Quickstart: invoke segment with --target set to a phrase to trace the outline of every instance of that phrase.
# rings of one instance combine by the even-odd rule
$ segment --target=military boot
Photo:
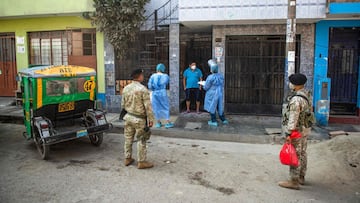
[[[294,179],[292,180],[287,181],[279,182],[279,186],[282,187],[290,189],[300,190],[299,181]]]
[[[125,166],[128,166],[132,164],[135,160],[132,158],[126,158],[124,162]]]
[[[300,176],[299,181],[298,181],[300,185],[304,185],[305,184],[305,180],[304,176]]]
[[[152,163],[145,161],[141,161],[143,162],[138,162],[138,169],[143,169],[152,168],[154,165]]]

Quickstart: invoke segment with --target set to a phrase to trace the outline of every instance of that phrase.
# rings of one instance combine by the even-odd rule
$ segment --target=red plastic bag
[[[279,155],[281,163],[285,165],[287,165],[297,167],[299,166],[299,161],[296,152],[296,150],[293,145],[289,143],[285,143],[282,148]]]
[[[293,139],[297,139],[302,137],[301,133],[296,130],[292,131],[292,133],[290,134],[290,138]]]

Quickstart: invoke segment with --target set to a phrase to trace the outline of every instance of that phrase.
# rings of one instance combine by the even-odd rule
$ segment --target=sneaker
[[[165,128],[168,129],[169,128],[173,128],[174,126],[174,124],[170,122],[170,123],[165,124]]]
[[[162,124],[160,123],[156,123],[155,126],[157,128],[161,128],[162,126]]]
[[[217,122],[208,121],[208,125],[211,126],[216,126],[217,128],[218,124]]]
[[[228,120],[224,120],[221,122],[225,125],[229,124]]]

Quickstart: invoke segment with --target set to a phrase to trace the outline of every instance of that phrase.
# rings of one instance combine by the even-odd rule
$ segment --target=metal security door
[[[359,65],[359,58],[360,54],[359,50],[360,36],[360,28],[331,28],[330,33],[330,45],[329,49],[328,72],[328,77],[331,78],[331,114],[336,115],[355,115],[357,107],[356,106],[358,94]]]
[[[14,34],[10,34],[6,33],[8,34],[0,34],[0,96],[15,96],[15,90],[17,89],[16,76],[16,57],[15,40],[15,36]]]
[[[226,66],[225,70],[226,84],[225,88],[226,106],[227,113],[235,113],[257,115],[277,115],[281,114],[283,95],[285,57],[285,36],[229,36],[226,40]],[[297,62],[296,69],[300,66]],[[297,48],[299,50],[299,42]]]

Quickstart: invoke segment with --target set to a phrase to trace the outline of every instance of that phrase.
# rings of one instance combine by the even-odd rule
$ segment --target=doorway
[[[185,93],[183,85],[183,75],[184,71],[188,68],[190,63],[195,62],[197,66],[201,71],[203,75],[203,80],[206,80],[206,78],[210,73],[207,61],[212,58],[212,33],[182,33],[180,36],[180,96],[180,111],[185,111],[186,109]],[[205,91],[201,89],[200,96],[200,110],[203,111],[204,100],[205,96]],[[191,103],[191,109],[196,109],[196,105],[195,98],[192,98]]]
[[[286,37],[282,35],[256,35],[252,36],[229,36],[226,38],[225,79],[225,93],[226,111],[229,113],[238,114],[261,115],[281,115],[283,99],[285,59]],[[296,58],[295,71],[299,73],[300,62],[299,58],[300,48],[300,37],[298,34],[296,48]]]
[[[360,27],[356,28],[330,28],[330,35],[328,67],[328,77],[331,78],[330,114],[335,115],[356,115],[357,111],[358,86],[359,76],[359,58],[360,54],[359,50],[360,44]]]
[[[13,33],[3,33],[5,34],[0,34],[0,96],[15,96],[15,92],[17,88],[16,75],[17,71],[16,62],[16,55],[15,38],[15,34]]]

